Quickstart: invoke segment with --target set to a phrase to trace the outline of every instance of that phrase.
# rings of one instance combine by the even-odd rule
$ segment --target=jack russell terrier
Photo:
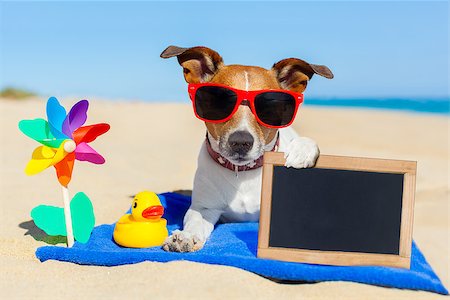
[[[314,165],[319,153],[318,145],[311,139],[298,136],[294,130],[288,127],[294,120],[298,107],[303,101],[302,93],[306,88],[308,82],[315,73],[330,79],[334,76],[327,66],[310,64],[297,58],[290,58],[279,61],[269,70],[257,66],[224,65],[222,57],[216,52],[206,47],[183,48],[169,45],[161,54],[162,59],[176,56],[183,69],[184,78],[188,84],[188,92],[193,104],[196,117],[204,121],[207,129],[206,138],[199,154],[192,195],[192,203],[184,218],[184,227],[182,231],[176,231],[162,244],[165,251],[190,252],[201,249],[218,221],[229,222],[253,222],[259,219],[262,167],[262,157],[265,151],[280,151],[285,153],[286,167],[307,168]]]

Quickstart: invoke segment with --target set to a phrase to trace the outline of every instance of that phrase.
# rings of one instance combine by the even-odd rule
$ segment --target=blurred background
[[[27,92],[44,96],[93,96],[115,100],[131,99],[155,102],[186,102],[188,98],[180,69],[175,59],[163,60],[158,56],[169,44],[185,47],[203,45],[212,48],[221,54],[226,64],[245,64],[270,68],[275,62],[288,57],[297,57],[316,64],[326,64],[334,73],[336,78],[330,81],[314,77],[306,93],[306,104],[369,106],[449,113],[449,43],[448,2],[366,2],[217,2],[182,2],[1,2],[1,9],[1,67],[0,88],[4,95],[27,96]]]

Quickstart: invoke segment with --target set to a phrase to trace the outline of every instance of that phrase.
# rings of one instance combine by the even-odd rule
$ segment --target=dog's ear
[[[180,65],[183,67],[183,72],[186,82],[191,83],[209,82],[217,71],[223,64],[223,59],[218,53],[211,49],[201,46],[189,48],[183,48],[175,46],[169,46],[160,55],[161,58],[168,58],[176,56]]]
[[[308,82],[315,73],[331,80],[334,76],[330,69],[323,65],[316,65],[308,63],[305,61],[295,58],[289,58],[280,61],[273,65],[272,69],[281,87],[284,89],[290,90],[301,93],[305,90]]]

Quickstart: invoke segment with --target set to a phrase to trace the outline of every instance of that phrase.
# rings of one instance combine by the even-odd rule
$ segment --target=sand
[[[35,233],[30,221],[30,210],[38,204],[62,205],[61,191],[52,168],[30,178],[22,171],[36,143],[20,133],[17,127],[18,120],[45,117],[45,101],[41,99],[14,101],[0,99],[1,164],[0,169],[0,258],[1,276],[0,295],[3,299],[18,298],[116,299],[125,297],[155,299],[163,298],[232,299],[313,299],[317,298],[350,299],[431,299],[444,297],[432,293],[402,290],[345,282],[327,282],[311,284],[279,284],[256,275],[236,268],[187,262],[153,263],[149,262],[119,267],[93,267],[50,261],[41,264],[34,255],[35,249],[45,243],[34,239],[30,232]],[[191,189],[198,151],[204,138],[205,126],[194,117],[188,104],[152,104],[140,102],[114,102],[100,100],[92,97],[88,123],[109,122],[112,130],[91,145],[107,158],[107,164],[100,166],[77,162],[70,187],[72,192],[83,191],[89,195],[94,203],[97,224],[114,223],[130,205],[130,195],[145,189],[161,192],[182,189]],[[414,225],[414,238],[432,266],[446,286],[450,288],[449,265],[449,118],[445,116],[379,110],[320,107],[303,107],[293,126],[303,135],[317,140],[323,154],[329,154],[414,160],[418,161],[418,170]],[[74,98],[62,103],[67,107],[75,102]]]

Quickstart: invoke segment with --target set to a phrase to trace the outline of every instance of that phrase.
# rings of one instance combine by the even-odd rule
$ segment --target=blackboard
[[[385,265],[409,268],[412,226],[412,212],[414,196],[416,163],[408,161],[388,160],[322,155],[314,168],[304,169],[284,168],[284,156],[279,153],[267,152],[264,158],[262,195],[258,256],[293,261],[342,265]]]

